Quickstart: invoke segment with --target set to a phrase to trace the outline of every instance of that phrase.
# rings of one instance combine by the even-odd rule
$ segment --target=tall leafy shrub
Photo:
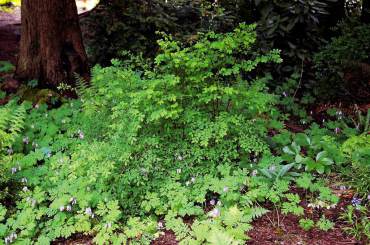
[[[250,158],[269,150],[264,138],[267,132],[266,125],[276,97],[267,92],[266,86],[269,76],[257,77],[252,73],[260,63],[281,62],[278,50],[274,50],[264,55],[257,54],[253,45],[256,39],[255,27],[242,24],[233,32],[224,34],[206,33],[192,46],[184,48],[170,37],[165,35],[159,42],[161,54],[156,57],[154,69],[132,69],[116,59],[112,66],[104,68],[98,66],[94,68],[91,85],[87,86],[81,80],[79,88],[80,100],[71,102],[51,112],[40,106],[31,112],[28,119],[33,126],[27,127],[26,133],[34,148],[25,150],[28,154],[20,159],[14,159],[14,164],[18,164],[24,169],[13,176],[17,180],[26,179],[17,210],[8,214],[3,234],[7,238],[14,238],[13,233],[18,233],[18,239],[29,243],[36,240],[43,245],[60,237],[68,237],[75,233],[92,233],[96,235],[95,242],[105,244],[109,240],[116,244],[123,244],[127,239],[136,240],[140,244],[149,244],[153,230],[153,221],[144,217],[149,214],[164,215],[172,217],[204,214],[201,203],[205,202],[208,195],[226,192],[231,195],[222,195],[219,199],[230,207],[240,198],[240,191],[248,172],[240,167],[251,162]]]

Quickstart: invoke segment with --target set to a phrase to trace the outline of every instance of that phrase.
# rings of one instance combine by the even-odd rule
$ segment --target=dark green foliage
[[[128,50],[135,54],[143,53],[147,57],[152,57],[157,54],[158,48],[156,41],[159,37],[156,32],[164,32],[172,34],[175,38],[190,43],[196,38],[197,32],[201,31],[205,32],[210,30],[219,31],[230,31],[237,25],[235,19],[232,14],[232,10],[224,12],[220,6],[212,4],[208,1],[202,0],[191,1],[187,0],[166,1],[162,0],[142,0],[138,1],[108,1],[109,3],[103,2],[86,17],[82,18],[81,24],[86,31],[84,34],[88,54],[92,62],[107,65],[112,58],[122,57],[121,51]]]
[[[324,38],[322,31],[323,28],[319,25],[323,17],[328,14],[327,10],[334,1],[320,0],[288,1],[272,0],[251,0],[254,4],[256,12],[255,14],[258,25],[259,46],[264,50],[268,50],[272,48],[277,48],[282,50],[282,57],[284,62],[271,68],[277,79],[271,86],[281,85],[287,77],[294,73],[301,73],[303,68],[307,74],[306,68],[312,58],[312,52],[323,42]],[[308,74],[304,75],[309,78]]]
[[[315,94],[325,99],[334,99],[340,97],[344,100],[361,102],[368,101],[370,88],[369,86],[370,72],[370,26],[350,19],[338,25],[340,33],[338,37],[333,38],[330,43],[321,50],[315,57],[318,81],[315,86]]]

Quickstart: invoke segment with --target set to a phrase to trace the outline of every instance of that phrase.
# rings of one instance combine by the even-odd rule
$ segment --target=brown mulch
[[[151,243],[153,245],[176,245],[178,244],[178,240],[177,242],[175,234],[171,231],[166,230],[163,235],[162,235]]]
[[[334,229],[326,232],[316,229],[307,232],[299,227],[299,218],[295,216],[291,215],[286,216],[279,227],[271,223],[266,215],[253,223],[253,229],[248,234],[251,238],[246,244],[252,245],[257,244],[255,245],[287,244],[318,245],[351,244],[367,244],[364,242],[359,242],[352,238],[345,235],[337,223]],[[276,219],[276,214],[269,214]]]
[[[55,240],[57,241],[52,242],[52,245],[93,245],[93,239],[92,237],[81,234],[77,234],[67,239],[62,238],[60,239]]]
[[[303,201],[299,204],[305,208],[305,217],[318,221],[322,215],[335,223],[334,229],[325,232],[316,228],[309,231],[304,231],[299,225],[299,217],[292,215],[284,215],[279,212],[280,226],[277,226],[277,215],[275,212],[271,212],[259,219],[253,222],[253,229],[248,234],[251,239],[246,243],[252,245],[256,244],[260,245],[281,244],[323,245],[336,245],[345,244],[364,245],[369,243],[366,241],[359,241],[347,235],[343,232],[343,228],[347,226],[340,218],[341,213],[345,212],[346,206],[351,205],[351,200],[353,196],[353,192],[349,190],[342,191],[338,190],[333,190],[336,195],[341,198],[339,202],[335,208],[328,209],[324,208],[318,209],[307,208],[308,202],[302,198],[304,191],[294,187],[291,191],[293,193],[299,194]]]

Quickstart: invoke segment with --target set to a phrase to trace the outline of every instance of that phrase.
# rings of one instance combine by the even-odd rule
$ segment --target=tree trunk
[[[76,4],[74,0],[22,0],[21,11],[21,19],[22,23],[21,32],[20,50],[15,75],[16,79],[25,80],[37,79],[40,86],[54,88],[62,82],[72,84],[74,73],[78,74],[85,78],[89,77],[89,70],[86,53],[83,45]]]

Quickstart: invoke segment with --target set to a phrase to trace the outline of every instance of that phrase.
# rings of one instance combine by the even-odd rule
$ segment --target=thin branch
[[[297,87],[293,96],[294,99],[301,85],[302,80],[303,76],[304,66],[304,59],[303,57],[301,64],[301,70],[299,82]]]

